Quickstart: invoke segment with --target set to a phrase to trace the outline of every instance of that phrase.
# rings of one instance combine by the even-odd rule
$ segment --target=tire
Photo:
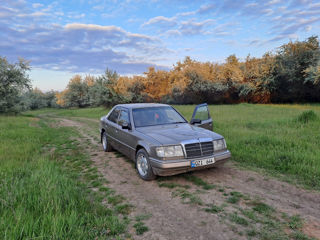
[[[145,149],[140,149],[136,154],[136,169],[139,175],[142,179],[147,181],[154,180],[156,177],[153,172],[152,167],[150,163],[148,154]]]
[[[105,132],[103,132],[102,137],[102,144],[103,150],[104,152],[108,152],[112,151],[112,148],[109,142],[108,141],[107,136]]]

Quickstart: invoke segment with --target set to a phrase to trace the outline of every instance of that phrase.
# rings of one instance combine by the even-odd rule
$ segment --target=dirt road
[[[320,193],[299,188],[271,177],[262,175],[252,171],[242,170],[230,162],[220,167],[177,176],[168,178],[159,178],[155,181],[145,182],[138,177],[132,162],[116,152],[104,153],[99,142],[98,121],[82,118],[75,118],[69,119],[59,118],[61,126],[76,127],[81,136],[80,141],[91,141],[87,149],[94,164],[100,172],[109,182],[108,186],[114,189],[118,193],[126,197],[127,201],[135,207],[130,216],[147,215],[151,216],[145,221],[150,230],[141,236],[135,235],[134,239],[253,239],[297,239],[294,234],[302,233],[320,240]]]

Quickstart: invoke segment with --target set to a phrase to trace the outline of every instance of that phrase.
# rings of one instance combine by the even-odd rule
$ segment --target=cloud
[[[87,15],[83,13],[81,14],[70,15],[69,17],[75,19],[80,19],[85,17]]]
[[[271,0],[264,5],[268,6],[273,5],[281,3],[281,0]]]
[[[191,16],[199,14],[202,15],[212,13],[215,9],[216,11],[217,7],[216,4],[207,4],[205,5],[201,5],[198,9],[194,11],[182,12],[176,14],[175,17],[184,17]]]
[[[305,30],[306,27],[310,25],[320,21],[320,17],[312,17],[308,19],[304,18],[298,18],[299,14],[297,12],[297,15],[290,17],[282,18],[284,17],[278,17],[275,19],[278,23],[277,24],[272,26],[272,30],[271,33],[274,34],[283,35],[294,34],[302,30]]]
[[[140,73],[146,70],[150,66],[155,66],[153,62],[148,62],[148,57],[157,54],[161,55],[162,53],[167,52],[165,48],[161,47],[158,39],[145,35],[128,32],[119,27],[77,23],[72,23],[64,25],[54,24],[47,26],[39,26],[35,25],[26,27],[22,29],[14,29],[8,26],[0,26],[0,38],[7,36],[8,41],[4,42],[0,42],[0,52],[9,58],[14,61],[20,56],[30,60],[32,66],[49,69],[79,72],[85,72],[92,71],[101,72],[107,67],[111,68],[121,73]],[[138,58],[143,55],[144,62]]]
[[[236,26],[240,24],[237,22],[228,22],[223,24],[218,25],[213,29],[213,33],[217,36],[223,36],[232,35],[236,30]]]
[[[298,8],[302,6],[305,6],[313,2],[311,1],[313,0],[292,0],[289,5],[289,8]]]
[[[33,3],[32,6],[33,8],[37,8],[45,6],[44,5],[40,3]]]
[[[308,32],[312,30],[312,26],[309,25],[305,27],[305,31]]]
[[[176,16],[179,17],[183,17],[195,15],[197,12],[198,11],[188,11],[190,12],[185,12],[177,13]]]
[[[281,34],[292,34],[298,32],[298,31],[303,29],[307,26],[311,24],[319,21],[320,19],[320,17],[315,17],[307,20],[305,19],[301,19],[299,20],[295,23],[283,28],[281,32]]]
[[[274,12],[273,9],[269,8],[269,6],[266,6],[256,2],[252,3],[245,5],[242,11],[242,14],[245,15],[249,15],[257,17],[257,16],[270,15]]]
[[[249,43],[249,45],[256,45],[262,42],[261,41],[260,39],[253,39],[255,40],[251,40]]]
[[[210,4],[206,5],[202,5],[197,11],[197,13],[201,14],[205,14],[211,12],[212,12],[212,10],[216,9],[216,5],[214,4]]]
[[[297,39],[298,37],[298,35],[294,34],[282,34],[265,41],[268,43],[272,42],[276,42],[284,39]]]
[[[165,47],[159,38],[143,34],[127,31],[120,27],[111,25],[76,23],[69,20],[68,24],[56,23],[52,23],[55,17],[59,17],[64,15],[73,17],[71,19],[86,17],[85,13],[73,12],[62,12],[61,8],[57,8],[56,2],[46,6],[40,5],[36,3],[32,5],[25,2],[3,0],[6,2],[0,6],[0,52],[11,61],[16,61],[19,56],[31,61],[32,67],[56,70],[78,72],[101,72],[107,67],[111,68],[121,73],[128,73],[132,74],[144,72],[150,66],[155,66],[162,67],[153,62],[154,56],[165,57],[173,53]]]
[[[185,35],[193,35],[206,34],[210,33],[207,29],[207,27],[212,25],[215,21],[212,19],[208,19],[201,22],[199,22],[192,20],[185,21],[181,22],[181,25],[179,29],[182,34]]]
[[[176,37],[177,36],[181,36],[182,35],[180,31],[175,29],[171,29],[173,30],[169,30],[165,32],[165,35],[170,36]]]
[[[239,43],[244,42],[246,37],[250,36],[247,46],[255,47],[264,45],[275,46],[277,41],[304,35],[309,31],[316,33],[318,29],[317,25],[320,21],[320,5],[317,1],[301,0],[272,0],[262,1],[258,0],[194,1],[185,2],[178,0],[171,1],[145,0],[134,1],[100,0],[80,1],[67,6],[60,1],[53,1],[48,5],[42,1],[8,0],[2,0],[0,7],[0,53],[15,61],[20,56],[32,60],[32,66],[70,71],[101,71],[106,67],[113,68],[121,73],[141,73],[148,67],[158,62],[170,65],[171,63],[165,63],[166,59],[173,61],[180,57],[179,52],[174,52],[167,48],[165,44],[173,49],[188,49],[199,43],[192,40],[198,39],[205,44],[211,39],[231,45],[236,53],[243,51],[235,47],[234,39]],[[192,53],[204,56],[208,53],[193,51]],[[161,13],[158,17],[155,13]]]
[[[28,13],[24,14],[26,13],[17,14],[16,16],[22,18],[28,17],[29,18],[36,17],[40,17],[49,15],[49,14],[44,12],[38,11],[36,12]]]
[[[142,28],[143,27],[150,25],[156,25],[162,27],[172,27],[177,25],[176,19],[175,17],[169,18],[162,16],[158,16],[150,19],[146,22],[142,24]]]
[[[208,34],[209,32],[207,28],[215,22],[213,19],[207,19],[203,21],[197,21],[194,19],[183,20],[179,20],[177,16],[176,16],[169,18],[162,16],[159,16],[152,18],[147,21],[141,25],[141,27],[152,26],[156,31],[160,32],[164,29],[167,29],[164,34],[160,35],[172,36],[197,35]]]

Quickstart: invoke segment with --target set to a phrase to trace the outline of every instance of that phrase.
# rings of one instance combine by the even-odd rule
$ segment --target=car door
[[[106,122],[106,131],[108,138],[109,141],[113,147],[117,149],[119,148],[119,144],[117,140],[118,124],[117,124],[120,113],[120,108],[118,107],[114,108],[108,117],[108,118]]]
[[[134,138],[132,131],[132,123],[131,125],[129,110],[125,108],[122,108],[118,120],[118,132],[117,137],[121,146],[120,147],[120,151],[124,154],[130,157],[132,155],[132,151],[135,151],[134,144],[135,143]]]
[[[208,106],[205,102],[204,104],[197,105],[194,110],[190,124],[207,129],[212,131],[213,129],[213,121],[211,117],[209,111]]]

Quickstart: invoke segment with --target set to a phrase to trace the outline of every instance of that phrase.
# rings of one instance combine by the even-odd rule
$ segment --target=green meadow
[[[226,139],[228,147],[232,153],[232,160],[244,167],[266,170],[269,173],[274,174],[288,181],[301,183],[307,187],[320,190],[320,105],[263,105],[241,104],[239,105],[231,105],[211,106],[209,107],[211,115],[214,121],[214,131],[223,135]],[[179,111],[190,120],[193,106],[176,106]]]
[[[127,232],[128,221],[126,217],[118,214],[115,209],[102,207],[100,194],[113,194],[107,189],[102,189],[98,194],[87,190],[91,187],[89,180],[98,175],[95,169],[91,167],[89,158],[77,141],[77,132],[73,129],[66,127],[54,128],[54,119],[49,116],[78,117],[97,119],[108,113],[108,109],[100,108],[86,108],[82,109],[47,109],[26,112],[18,116],[0,116],[0,239],[9,239],[39,238],[48,239],[96,239],[108,237],[112,239]],[[320,105],[262,105],[241,104],[237,105],[210,105],[210,112],[214,122],[214,131],[223,135],[226,139],[228,147],[232,153],[232,161],[241,167],[262,171],[290,182],[299,184],[307,188],[320,190]],[[194,105],[177,105],[176,108],[190,121]]]
[[[102,193],[94,193],[89,190],[91,186],[88,180],[97,175],[95,169],[90,169],[91,161],[81,149],[77,141],[70,138],[77,138],[77,133],[70,128],[65,127],[59,128],[50,128],[51,121],[25,116],[14,117],[10,116],[0,116],[0,234],[0,239],[104,239],[108,238],[112,239],[126,232],[127,221],[116,214],[114,210],[106,208],[98,201]]]

